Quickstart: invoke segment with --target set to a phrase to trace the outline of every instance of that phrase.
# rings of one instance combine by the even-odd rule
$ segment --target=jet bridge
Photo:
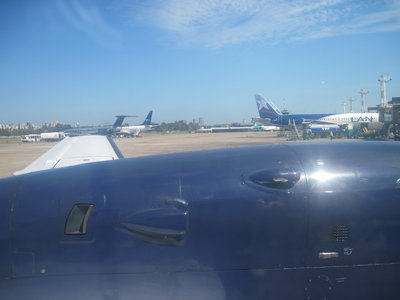
[[[387,138],[394,136],[393,137],[394,140],[400,140],[400,97],[393,97],[391,101],[387,105],[379,107],[379,121],[384,124],[381,135]]]

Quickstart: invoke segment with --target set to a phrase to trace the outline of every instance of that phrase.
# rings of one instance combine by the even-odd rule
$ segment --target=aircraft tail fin
[[[153,111],[151,110],[148,114],[146,118],[142,124],[140,125],[151,125],[152,115]]]
[[[274,118],[279,115],[283,115],[282,114],[281,112],[273,102],[266,99],[265,98],[265,97],[260,94],[256,94],[255,97],[256,102],[260,117],[263,118]]]

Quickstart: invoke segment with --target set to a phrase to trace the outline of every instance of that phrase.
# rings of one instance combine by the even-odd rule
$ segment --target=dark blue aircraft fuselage
[[[305,121],[310,120],[317,120],[328,116],[333,114],[284,114],[280,115],[263,113],[260,110],[260,115],[262,118],[266,118],[271,120],[271,123],[279,125],[288,125],[290,120],[291,124],[293,121],[297,124],[301,124]]]
[[[285,299],[400,299],[400,144],[372,142],[343,143],[336,143],[257,146],[162,155],[89,164],[22,175],[0,180],[0,299]]]

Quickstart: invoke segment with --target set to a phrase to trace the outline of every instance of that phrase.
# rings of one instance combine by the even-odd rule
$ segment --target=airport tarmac
[[[266,144],[289,143],[286,137],[277,137],[277,133],[265,132],[232,132],[228,133],[214,133],[168,134],[146,133],[136,138],[116,138],[114,140],[125,158],[177,152],[199,150],[249,145]],[[4,142],[0,144],[0,178],[11,176],[14,172],[24,168],[37,158],[56,144],[56,142],[19,143],[6,143]],[[329,138],[321,141],[330,142]]]

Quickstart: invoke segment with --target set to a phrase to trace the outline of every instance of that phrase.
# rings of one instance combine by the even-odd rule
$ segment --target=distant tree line
[[[32,134],[38,134],[46,132],[60,132],[72,128],[72,126],[68,124],[58,124],[53,127],[47,125],[43,125],[40,129],[0,129],[0,136],[18,136]],[[176,121],[171,123],[166,123],[164,122],[157,126],[153,129],[158,132],[193,132],[199,129],[199,124],[195,122],[180,121]]]
[[[18,136],[32,134],[38,134],[46,132],[58,132],[63,131],[67,129],[71,129],[72,127],[71,125],[65,124],[57,124],[57,125],[53,127],[46,125],[45,125],[38,129],[0,129],[0,136]]]
[[[160,132],[173,132],[177,131],[182,132],[193,132],[199,129],[199,124],[197,123],[191,122],[189,123],[185,121],[176,121],[172,123],[166,123],[164,122],[155,128],[155,131]]]
[[[58,123],[56,126],[52,127],[46,125],[42,126],[41,131],[42,129],[41,133],[44,132],[58,132],[73,128],[72,127],[72,126],[68,124],[64,124]]]
[[[38,129],[34,130],[35,129],[0,129],[0,136],[13,136],[26,135],[35,133],[40,133]]]

